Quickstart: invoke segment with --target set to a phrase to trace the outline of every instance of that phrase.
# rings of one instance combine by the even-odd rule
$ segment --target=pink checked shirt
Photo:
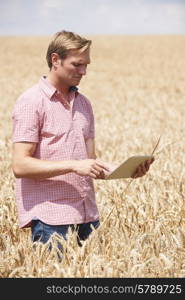
[[[15,105],[13,111],[13,143],[20,142],[31,142],[38,143],[33,157],[44,160],[56,161],[67,160],[79,160],[88,158],[85,141],[89,138],[94,138],[94,120],[92,108],[90,102],[83,95],[79,93],[75,87],[71,87],[70,98],[72,105],[72,110],[68,108],[60,93],[49,83],[46,77],[41,77],[39,82],[20,96]],[[16,197],[20,227],[29,227],[32,219],[37,218],[46,223],[52,225],[67,224],[78,224],[98,220],[99,218],[95,197],[93,182],[89,176],[80,176],[72,172],[66,174],[42,180],[22,178],[16,179]]]

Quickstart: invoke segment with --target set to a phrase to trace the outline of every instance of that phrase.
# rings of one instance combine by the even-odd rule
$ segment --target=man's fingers
[[[137,177],[140,177],[144,175],[145,175],[146,171],[144,166],[143,165],[142,163],[139,167],[139,170],[137,175],[139,176]]]
[[[105,179],[105,175],[104,171],[99,172],[101,173],[95,178],[98,179]]]
[[[93,166],[93,170],[94,169],[100,173],[103,169],[103,168],[96,164]]]
[[[141,168],[142,174],[145,174],[149,168],[148,164],[146,168],[145,164],[146,163],[142,164],[141,163]]]
[[[90,172],[89,176],[94,179],[98,178],[97,177],[93,172]]]
[[[132,178],[136,178],[141,177],[144,175],[145,175],[146,172],[145,167],[144,169],[142,165],[139,165],[138,167],[132,176]]]
[[[155,158],[153,156],[150,163],[152,164],[154,162]]]
[[[91,169],[91,172],[98,176],[100,174],[101,170],[102,169],[98,170],[94,167],[94,168]]]
[[[103,162],[97,159],[96,162],[98,166],[105,170],[109,171],[109,167]]]
[[[147,171],[149,170],[150,166],[154,161],[154,157],[152,157],[152,159],[147,160],[145,163],[145,167]]]

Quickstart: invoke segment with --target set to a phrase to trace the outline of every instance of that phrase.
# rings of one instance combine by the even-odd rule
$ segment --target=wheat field
[[[131,155],[151,154],[157,140],[161,136],[159,145],[155,152],[155,161],[146,176],[133,180],[126,179],[105,181],[101,180],[94,181],[101,224],[100,228],[92,233],[88,240],[83,243],[82,247],[78,247],[75,234],[69,233],[69,241],[63,241],[64,251],[62,261],[58,261],[56,244],[58,237],[55,237],[53,250],[49,252],[46,245],[38,244],[34,249],[31,240],[30,229],[19,229],[18,224],[14,190],[14,178],[11,168],[11,159],[12,153],[11,134],[12,130],[11,115],[14,104],[17,98],[22,92],[36,83],[43,74],[47,75],[48,70],[45,59],[49,37],[0,37],[1,44],[0,93],[0,218],[1,225],[0,246],[0,278],[11,277],[78,277],[82,278],[95,277],[144,277],[148,278],[157,277],[185,277],[185,116],[185,36],[164,36],[91,36],[92,40],[91,63],[88,69],[87,75],[82,81],[79,88],[81,93],[85,94],[91,101],[94,110],[96,125],[96,150],[98,157],[107,162],[120,163]]]

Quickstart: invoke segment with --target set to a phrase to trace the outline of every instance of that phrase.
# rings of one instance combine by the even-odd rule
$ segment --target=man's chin
[[[81,78],[74,78],[73,81],[74,85],[79,85],[81,80]]]

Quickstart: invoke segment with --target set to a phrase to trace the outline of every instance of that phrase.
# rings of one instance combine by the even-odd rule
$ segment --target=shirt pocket
[[[48,116],[45,118],[41,132],[42,137],[60,137],[60,138],[66,135],[71,130],[72,122],[70,121],[66,118],[59,116],[61,117],[54,116],[54,115],[52,116]]]
[[[88,138],[88,134],[89,130],[90,122],[88,118],[82,114],[79,114],[76,119],[75,122],[74,127],[75,125],[76,132],[77,132],[84,136],[85,139]]]

